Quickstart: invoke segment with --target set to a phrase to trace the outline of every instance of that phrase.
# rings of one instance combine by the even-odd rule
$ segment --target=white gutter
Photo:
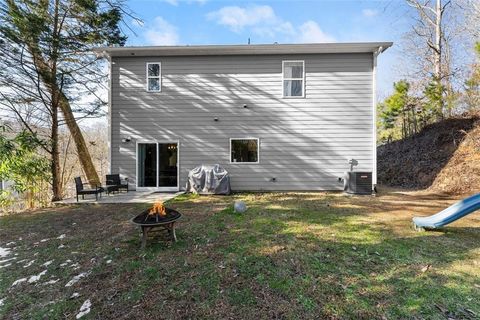
[[[113,57],[149,56],[189,56],[218,55],[222,56],[229,55],[260,55],[265,54],[269,55],[290,54],[309,54],[332,53],[370,53],[376,50],[380,47],[387,48],[391,46],[393,42],[359,42],[355,43],[321,43],[299,44],[269,44],[247,45],[209,45],[177,46],[151,46],[119,47],[101,47],[93,48],[92,50],[103,55],[107,54]]]
[[[372,127],[372,162],[373,160],[372,169],[372,187],[375,188],[377,181],[377,112],[376,108],[377,104],[377,81],[376,77],[377,67],[377,59],[378,55],[382,53],[386,48],[380,46],[377,50],[373,52],[373,66],[372,75],[373,79],[372,92],[372,122],[373,120]]]
[[[107,131],[108,139],[107,137],[108,153],[109,173],[112,173],[112,70],[113,68],[112,63],[112,59],[109,55],[104,55],[107,57],[109,66],[108,73],[109,77],[108,82],[108,106],[107,104],[108,111],[107,122],[108,120],[107,127]]]

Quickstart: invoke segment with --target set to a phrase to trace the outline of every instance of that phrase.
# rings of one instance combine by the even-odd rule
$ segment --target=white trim
[[[146,91],[149,92],[161,92],[162,90],[162,71],[161,62],[146,62]],[[148,71],[149,64],[150,65],[155,65],[153,64],[158,64],[159,66],[159,75],[157,76],[149,76]],[[149,83],[148,79],[159,79],[159,90],[149,90],[149,86],[148,88]]]
[[[282,82],[281,86],[282,94],[282,98],[291,99],[305,98],[306,75],[305,64],[305,60],[282,60]],[[302,95],[300,96],[285,96],[284,87],[284,81],[287,80],[302,80]],[[302,78],[285,78],[284,75],[285,75],[284,70],[286,61],[288,63],[292,62],[295,63],[302,63],[303,74]]]
[[[141,191],[180,191],[180,140],[136,140],[135,161],[135,169],[136,173],[135,180],[136,190]],[[159,144],[177,144],[177,187],[158,187],[159,179],[158,181],[159,163],[158,156],[159,148]],[[138,184],[138,144],[156,144],[156,155],[157,159],[156,164],[157,165],[156,172],[156,187],[139,187]]]
[[[135,171],[136,169],[135,180],[136,190],[142,191],[144,190],[148,190],[152,189],[153,190],[157,187],[140,187],[139,184],[139,180],[138,163],[139,157],[138,159],[139,144],[155,144],[157,145],[157,149],[158,151],[158,146],[156,141],[144,141],[146,140],[141,141],[137,140],[136,142],[135,159]],[[158,174],[156,174],[156,179],[158,180]],[[157,173],[158,171],[158,162],[157,164]],[[156,186],[158,185],[158,181],[156,181]]]
[[[109,172],[112,173],[112,73],[113,65],[112,58],[108,56],[109,65],[109,69],[108,74],[109,72],[108,87],[108,102],[107,107],[108,111],[107,124],[107,138],[108,154]]]
[[[136,46],[114,47],[103,47],[93,48],[93,51],[100,55],[122,56],[129,57],[136,56],[134,57],[185,56],[226,55],[254,55],[271,54],[275,55],[284,54],[308,54],[331,53],[371,53],[375,51],[380,47],[387,48],[394,43],[382,41],[383,42],[359,42],[299,44],[289,44],[227,45],[195,45],[173,46]]]
[[[234,138],[229,138],[229,162],[232,164],[259,164],[260,162],[260,140],[259,138],[251,137],[236,137]],[[232,140],[256,140],[257,142],[257,161],[255,162],[232,162]]]
[[[373,83],[372,84],[372,188],[376,187],[377,181],[377,128],[376,124],[377,120],[377,112],[376,108],[377,102],[376,92],[377,88],[376,80],[377,60],[377,56],[384,50],[381,46],[377,51],[373,53],[373,58],[372,79]]]

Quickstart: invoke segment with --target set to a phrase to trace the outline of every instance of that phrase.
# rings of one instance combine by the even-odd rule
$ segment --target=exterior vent
[[[344,177],[344,190],[346,193],[353,194],[369,195],[372,194],[372,172],[355,172],[349,171],[351,172],[345,172]]]

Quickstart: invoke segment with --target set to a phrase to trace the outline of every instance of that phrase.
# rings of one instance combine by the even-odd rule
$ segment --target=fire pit
[[[167,231],[172,241],[176,242],[177,240],[175,232],[175,224],[178,219],[180,219],[181,215],[178,211],[168,208],[163,205],[163,203],[154,203],[153,207],[144,211],[135,217],[130,220],[133,224],[140,226],[142,230],[142,241],[141,245],[142,249],[145,248],[147,239],[149,232],[151,232],[155,229],[160,228]]]

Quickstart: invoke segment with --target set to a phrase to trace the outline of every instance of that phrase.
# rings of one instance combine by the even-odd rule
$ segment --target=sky
[[[292,43],[381,41],[394,41],[394,46],[381,55],[378,60],[378,97],[383,98],[391,92],[392,83],[402,77],[397,62],[399,51],[396,45],[408,27],[408,9],[402,0],[328,0],[292,1],[282,0],[278,1],[188,0],[127,0],[127,5],[137,19],[127,17],[126,22],[130,28],[124,28],[129,37],[126,45],[192,45],[215,44],[247,44],[249,39],[251,44]]]

